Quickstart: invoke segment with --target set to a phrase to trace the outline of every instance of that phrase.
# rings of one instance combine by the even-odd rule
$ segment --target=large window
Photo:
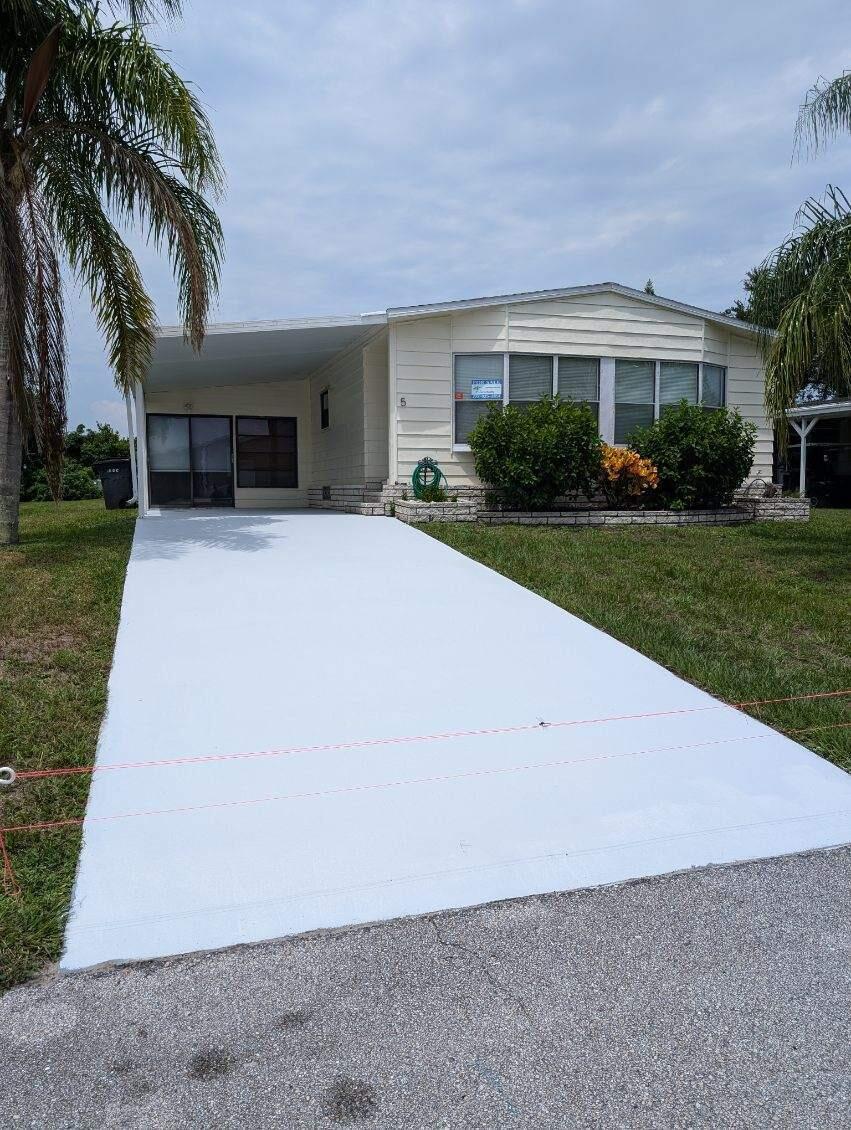
[[[705,407],[712,409],[723,407],[725,403],[726,381],[726,367],[709,364],[703,364],[701,404]]]
[[[521,407],[538,401],[543,396],[553,396],[553,357],[548,355],[543,356],[519,354],[509,354],[509,371],[508,394],[510,403]]]
[[[615,367],[615,416],[614,443],[624,444],[634,428],[652,423],[655,415],[655,361],[617,359]]]
[[[492,403],[502,403],[504,362],[502,354],[468,354],[456,356],[454,364],[454,398],[455,426],[454,443],[466,445],[470,433],[477,420],[487,412]]]
[[[699,368],[697,363],[662,361],[660,365],[660,383],[659,394],[660,412],[667,407],[678,405],[682,400],[686,400],[689,404],[695,405],[698,401],[698,376]]]
[[[296,418],[292,417],[237,417],[237,485],[242,488],[294,488],[298,486],[297,433]]]
[[[560,396],[588,406],[597,421],[599,417],[599,360],[595,358],[567,357],[560,356],[558,360],[557,375],[557,390]]]

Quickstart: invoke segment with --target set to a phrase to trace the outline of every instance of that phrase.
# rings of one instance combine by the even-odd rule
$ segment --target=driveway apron
[[[70,970],[102,962],[160,956],[551,891],[578,888],[709,864],[784,854],[851,841],[851,777],[797,744],[686,683],[652,661],[514,583],[398,521],[324,512],[192,512],[161,514],[137,523],[62,965]]]

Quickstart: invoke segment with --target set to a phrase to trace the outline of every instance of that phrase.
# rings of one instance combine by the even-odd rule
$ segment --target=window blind
[[[512,354],[509,359],[509,402],[538,401],[542,395],[552,396],[552,356]]]
[[[616,360],[616,391],[615,400],[620,403],[653,403],[655,387],[655,365],[654,361],[634,360],[620,360]]]
[[[675,405],[684,399],[690,404],[697,404],[698,382],[698,367],[697,363],[673,362],[660,362],[660,406]]]
[[[492,400],[475,400],[471,398],[473,380],[488,380],[497,381],[502,388],[504,364],[503,355],[499,354],[478,354],[456,355],[454,362],[455,390],[456,397],[454,405],[455,425],[454,440],[455,444],[466,444],[471,430],[480,417],[486,415],[490,407],[501,402]]]
[[[655,411],[655,362],[640,360],[625,360],[617,359],[615,371],[615,443],[625,443],[633,429],[653,422]]]
[[[599,361],[595,358],[558,357],[558,391],[562,397],[569,397],[578,402],[597,402],[599,398]]]
[[[707,407],[722,407],[725,402],[725,385],[726,371],[724,367],[704,363],[703,371],[702,404]]]

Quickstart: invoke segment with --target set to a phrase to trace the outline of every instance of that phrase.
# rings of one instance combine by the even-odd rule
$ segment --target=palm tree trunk
[[[3,306],[0,302],[0,546],[14,544],[19,540],[18,530],[22,459],[22,435],[17,413],[13,402],[9,368],[8,336],[6,331]]]

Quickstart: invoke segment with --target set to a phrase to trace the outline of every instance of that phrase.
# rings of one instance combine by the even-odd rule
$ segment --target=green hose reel
[[[448,486],[448,481],[436,461],[429,457],[423,457],[417,464],[413,472],[411,481],[414,495],[417,500],[424,500],[435,501],[433,495]]]

